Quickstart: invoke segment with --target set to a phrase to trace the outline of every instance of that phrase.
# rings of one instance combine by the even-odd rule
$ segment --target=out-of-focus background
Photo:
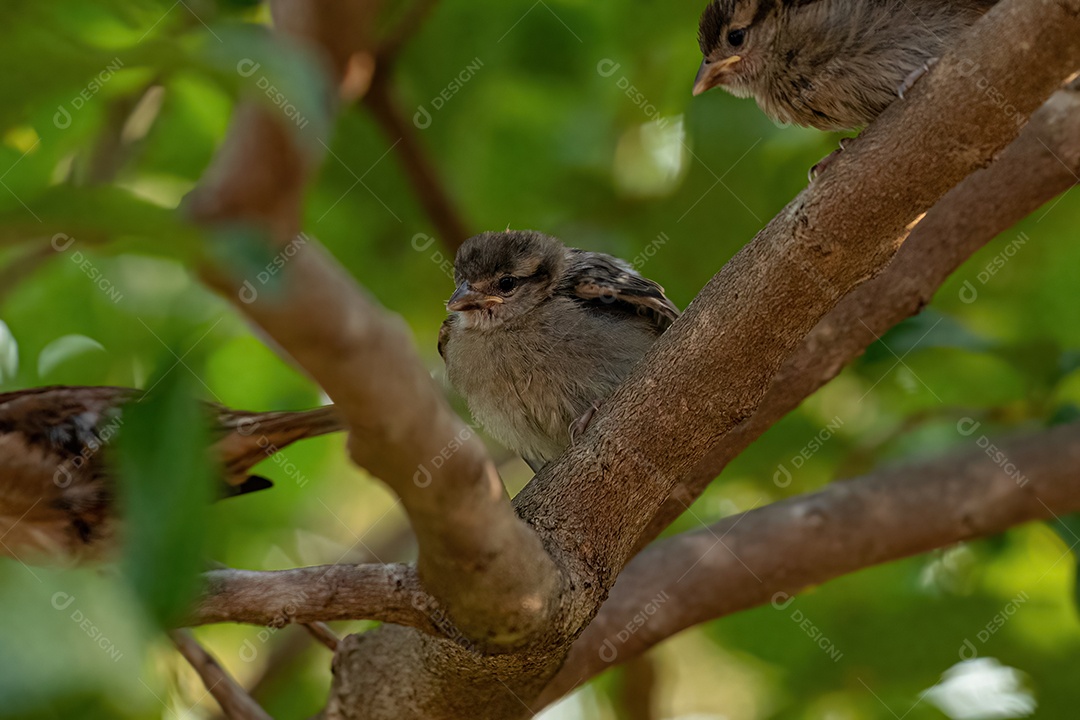
[[[268,349],[221,299],[207,292],[186,268],[198,239],[171,214],[205,169],[227,128],[237,97],[251,97],[276,107],[305,142],[325,144],[328,156],[305,201],[306,226],[385,306],[406,318],[436,382],[444,381],[434,341],[451,288],[450,256],[402,168],[400,139],[383,132],[364,106],[349,107],[332,127],[318,109],[319,76],[309,58],[269,37],[267,8],[244,0],[5,0],[0,18],[0,391],[49,384],[107,384],[145,387],[156,377],[192,387],[204,398],[247,409],[297,409],[324,403],[317,388]],[[806,170],[835,147],[838,136],[772,124],[753,104],[716,91],[692,100],[699,0],[633,2],[443,0],[406,45],[393,77],[393,98],[467,229],[536,228],[576,246],[626,257],[684,307],[715,272],[806,184]],[[854,574],[780,603],[686,631],[629,668],[610,672],[548,712],[547,718],[842,719],[1072,717],[1079,697],[1074,668],[1080,645],[1073,555],[1080,527],[1068,518]],[[1049,204],[990,244],[953,276],[923,315],[902,324],[738,459],[671,530],[685,530],[853,475],[1075,417],[1080,403],[1079,194]],[[24,718],[215,718],[217,706],[153,624],[145,585],[125,581],[119,569],[42,568],[3,558],[0,568],[0,716]],[[259,468],[277,487],[202,510],[176,501],[168,532],[203,536],[201,555],[237,568],[270,569],[344,561],[408,561],[414,549],[400,507],[379,482],[348,465],[341,436],[302,442]],[[329,653],[294,626],[280,630],[224,625],[199,629],[196,634],[278,719],[307,717],[322,707],[330,680]],[[144,579],[190,565],[195,541],[155,552],[124,551]],[[512,493],[531,477],[526,466],[493,447]],[[253,273],[259,288],[272,293],[275,273],[260,262]],[[634,714],[635,699],[651,689],[654,714]],[[400,11],[387,7],[379,27],[392,27]],[[340,633],[363,631],[368,623],[341,623]]]

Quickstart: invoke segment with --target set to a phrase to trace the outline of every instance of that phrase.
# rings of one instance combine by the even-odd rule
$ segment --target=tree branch
[[[212,570],[205,574],[205,587],[202,600],[193,611],[190,620],[191,625],[225,622],[237,622],[276,627],[297,623],[368,619],[394,623],[417,628],[429,633],[440,633],[426,611],[430,602],[411,566],[400,564],[319,565],[318,566],[275,571],[254,571],[231,569]]]
[[[677,483],[710,450],[757,411],[775,375],[822,318],[847,294],[882,270],[926,211],[967,175],[985,165],[1016,137],[1021,124],[1079,65],[1080,1],[1069,5],[1053,0],[1004,0],[979,21],[916,87],[906,101],[894,103],[869,129],[711,280],[676,324],[660,338],[649,355],[599,412],[582,441],[545,469],[514,499],[520,513],[539,529],[577,584],[592,581],[597,602],[635,551],[638,538]],[[988,93],[980,79],[993,78],[995,93]],[[1033,49],[1028,37],[1040,38]]]
[[[302,625],[309,634],[309,635],[333,652],[337,651],[340,641],[336,633],[323,622],[315,622]]]
[[[441,242],[453,254],[471,234],[445,184],[440,180],[438,170],[424,149],[416,126],[408,120],[395,97],[392,78],[400,52],[437,4],[437,0],[414,0],[403,17],[379,46],[370,88],[363,98],[363,104],[369,109],[387,139],[395,143],[395,151],[422,207],[435,228]]]
[[[406,118],[394,96],[394,91],[390,77],[390,64],[377,65],[369,92],[363,97],[363,102],[380,126],[386,138],[392,141],[397,140],[396,153],[421,205],[435,228],[441,242],[450,252],[455,252],[470,234],[444,183],[439,178],[438,171],[424,150],[421,140],[413,124]]]
[[[1080,82],[1071,89],[1057,92],[1035,115],[1019,137],[990,167],[977,171],[949,193],[928,213],[908,238],[892,263],[880,274],[843,299],[802,342],[802,346],[786,362],[751,419],[723,437],[674,492],[639,538],[639,549],[652,540],[690,505],[722,470],[766,430],[830,380],[892,326],[922,310],[946,278],[982,246],[1057,195],[1074,186],[1080,173]]]
[[[971,539],[998,534],[1014,526],[1080,510],[1080,422],[1000,445],[1009,465],[996,463],[981,445],[952,456],[831,484],[828,488],[724,519],[713,526],[658,542],[628,565],[598,616],[577,641],[565,665],[541,699],[546,705],[611,665],[627,661],[685,628],[771,601],[780,602],[800,590],[858,570]],[[648,620],[642,625],[633,621],[648,606]]]
[[[354,429],[349,448],[355,460],[385,480],[400,495],[420,540],[419,577],[466,638],[501,652],[480,654],[467,642],[436,638],[394,625],[343,640],[335,659],[335,680],[327,717],[445,715],[459,710],[474,717],[518,717],[561,663],[569,643],[592,618],[649,522],[673,487],[720,439],[755,414],[774,376],[820,320],[848,293],[884,268],[922,214],[966,175],[987,162],[1016,135],[1018,126],[1080,62],[1080,0],[1003,0],[948,54],[905,102],[897,103],[718,275],[595,419],[583,442],[534,480],[515,503],[536,533],[516,517],[482,448],[439,398],[400,323],[387,317],[314,243],[301,244],[284,268],[279,294],[237,305],[319,382],[341,408]],[[293,138],[260,110],[244,106],[192,209],[201,221],[254,222],[284,245],[298,228],[301,191],[316,159],[293,145]],[[300,11],[329,13],[310,38],[324,44],[357,42],[335,31],[334,13],[360,4],[329,3],[317,10],[292,0],[281,5]],[[214,284],[228,296],[238,285],[215,277]],[[363,368],[394,368],[392,373],[365,373]],[[330,53],[333,58],[351,58],[354,52]]]
[[[337,719],[393,713],[400,717],[454,716],[509,719],[536,710],[527,706],[562,659],[563,645],[590,621],[619,572],[633,554],[640,535],[675,486],[721,438],[753,415],[777,372],[820,320],[849,292],[883,269],[924,213],[964,177],[985,164],[1016,137],[1020,125],[1080,63],[1080,1],[1004,0],[972,29],[903,102],[895,103],[861,138],[745,248],[710,283],[603,408],[583,439],[530,483],[514,502],[520,513],[537,532],[564,573],[567,592],[548,637],[515,653],[483,657],[462,654],[455,645],[393,626],[344,640],[335,660],[336,673],[326,717]]]
[[[437,4],[439,0],[413,0],[391,31],[386,34],[379,46],[378,54],[383,60],[395,61],[401,50],[405,45],[419,29]]]
[[[170,636],[175,646],[201,678],[208,693],[212,695],[218,703],[224,715],[231,720],[273,720],[251,697],[220,665],[215,658],[199,645],[189,633],[182,631],[172,631]]]
[[[460,633],[474,642],[494,646],[515,645],[546,626],[555,606],[561,579],[535,534],[515,514],[483,445],[448,407],[416,353],[404,322],[384,311],[314,240],[292,240],[276,293],[245,294],[242,284],[210,269],[203,274],[206,281],[227,297],[321,386],[338,405],[352,429],[349,448],[355,462],[386,482],[399,495],[419,539],[418,576]],[[301,191],[315,161],[267,111],[249,104],[240,107],[225,143],[190,205],[193,217],[208,225],[241,221],[264,228],[283,246],[298,229]],[[364,33],[350,33],[351,21],[366,17],[358,0],[313,5],[290,0],[273,5],[280,29],[329,47],[339,79],[351,57],[366,50],[357,44]],[[363,587],[349,587],[348,592],[363,594]],[[270,586],[260,585],[261,592],[273,592]]]

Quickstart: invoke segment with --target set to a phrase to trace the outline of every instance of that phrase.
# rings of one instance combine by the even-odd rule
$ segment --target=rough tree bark
[[[651,541],[695,500],[716,475],[755,439],[809,395],[835,377],[843,367],[895,324],[921,311],[947,277],[983,245],[1046,202],[1080,182],[1080,79],[1057,93],[1032,116],[1030,124],[993,164],[969,176],[935,205],[913,231],[886,270],[844,298],[803,341],[802,347],[787,360],[752,418],[722,439],[683,481],[639,538],[639,547]]]
[[[932,209],[884,272],[848,296],[822,320],[778,374],[754,418],[725,437],[662,508],[642,537],[650,537],[681,512],[725,464],[763,431],[831,378],[881,332],[922,307],[949,273],[1000,230],[1006,228],[1050,198],[1076,184],[1080,169],[1080,94],[1075,90],[1058,92],[1033,116],[1032,123],[993,165],[970,176]],[[211,572],[207,602],[197,610],[193,623],[230,621],[266,624],[357,618],[379,619],[437,634],[444,633],[418,599],[415,573],[407,566],[343,565],[264,573],[226,570]],[[574,647],[569,660],[544,695],[542,702],[567,689],[566,682],[584,682],[599,666],[583,669],[584,658],[595,658],[606,639],[601,628],[621,628],[623,621],[609,617],[619,605],[610,599]],[[652,628],[646,637],[654,641],[666,636]],[[743,530],[753,529],[752,520]]]
[[[527,716],[635,552],[673,489],[713,450],[761,413],[770,385],[826,315],[868,280],[882,271],[925,213],[968,174],[987,164],[1014,139],[1023,122],[1080,63],[1080,0],[1003,0],[921,81],[906,101],[897,103],[717,275],[599,414],[581,442],[543,471],[510,505],[488,457],[434,390],[399,321],[389,319],[314,242],[303,245],[284,268],[281,293],[236,306],[315,379],[340,406],[352,425],[351,455],[400,495],[420,542],[416,579],[423,590],[423,610],[443,638],[394,624],[343,640],[334,659],[335,676],[326,718],[507,718]],[[301,190],[316,162],[265,112],[247,104],[239,109],[230,135],[189,208],[206,225],[243,220],[265,229],[282,245],[298,230]],[[293,0],[274,4],[278,28],[326,47],[338,75],[362,46],[363,3],[345,0],[309,5]],[[208,269],[207,282],[234,299],[239,280]],[[259,587],[265,576],[217,576],[220,588]],[[336,590],[363,604],[366,590],[343,571]],[[861,340],[814,371],[825,376],[862,347]],[[259,618],[280,614],[280,587],[271,592]],[[376,382],[356,368],[395,367]],[[906,304],[906,296],[882,299],[863,298],[867,312],[881,302]],[[394,620],[426,626],[406,608]],[[438,469],[426,460],[455,449]],[[923,261],[947,266],[927,252]],[[862,555],[867,563],[890,555]],[[370,580],[370,567],[353,579]]]
[[[628,564],[603,609],[579,639],[562,669],[536,705],[544,706],[611,665],[631,660],[659,641],[697,624],[777,599],[781,601],[804,588],[870,566],[997,533],[1025,522],[1051,519],[1080,509],[1080,424],[1070,424],[1000,446],[1011,465],[1024,470],[1020,479],[993,461],[972,437],[971,450],[953,457],[883,471],[862,478],[834,483],[821,491],[784,500],[654,544]],[[640,632],[632,619],[653,602],[656,608]],[[634,629],[624,641],[618,633],[625,629]]]

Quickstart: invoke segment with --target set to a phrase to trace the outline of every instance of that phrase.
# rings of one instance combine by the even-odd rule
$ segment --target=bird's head
[[[502,232],[486,232],[468,239],[459,249],[455,261],[455,291],[446,304],[447,309],[461,317],[466,327],[491,328],[526,313],[551,296],[565,265],[565,248],[559,240],[534,231],[508,231]]]
[[[769,62],[779,27],[781,6],[797,4],[798,0],[712,0],[700,17],[698,40],[703,59],[693,86],[693,95],[698,95],[719,85],[738,97],[746,97],[752,94],[756,82]]]

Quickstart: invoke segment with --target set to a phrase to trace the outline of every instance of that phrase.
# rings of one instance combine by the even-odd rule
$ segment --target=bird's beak
[[[707,58],[703,59],[696,77],[692,92],[693,96],[697,96],[721,84],[725,73],[728,69],[742,60],[740,55],[732,55],[719,62],[710,62]]]
[[[504,302],[503,298],[487,295],[472,288],[466,280],[459,284],[446,304],[447,309],[454,312],[462,312],[471,310],[486,309]]]

